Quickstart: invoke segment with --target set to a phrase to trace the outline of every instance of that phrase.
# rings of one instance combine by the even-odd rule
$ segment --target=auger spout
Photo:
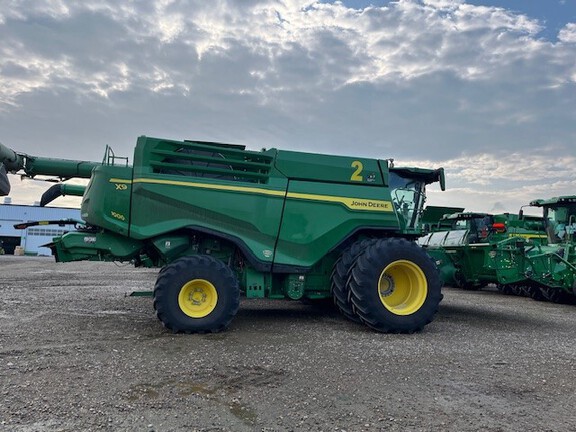
[[[93,168],[102,164],[97,162],[39,157],[16,152],[8,147],[0,143],[0,196],[8,195],[10,191],[10,184],[8,178],[7,173],[18,174],[28,177],[33,178],[38,175],[54,176],[63,181],[72,178],[90,178]]]

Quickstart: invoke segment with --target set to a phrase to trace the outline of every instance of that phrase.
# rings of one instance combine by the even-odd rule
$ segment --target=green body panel
[[[284,191],[276,185],[264,187],[258,192],[228,189],[235,186],[225,182],[213,182],[209,184],[220,186],[216,189],[210,189],[200,182],[184,182],[178,185],[168,184],[155,184],[150,176],[146,178],[152,182],[139,182],[143,179],[136,177],[133,184],[132,206],[130,230],[130,236],[139,239],[146,239],[188,227],[207,229],[239,238],[258,259],[272,263],[274,248],[282,212]],[[264,192],[279,192],[274,195],[265,195]]]
[[[335,183],[367,184],[377,186],[388,185],[387,166],[386,161],[380,161],[372,159],[353,158],[341,156],[325,155],[316,154],[312,157],[308,154],[300,152],[284,151],[278,151],[275,167],[286,177],[297,180],[305,180]],[[384,172],[381,171],[381,162],[385,165]]]
[[[57,260],[61,262],[83,260],[108,261],[128,261],[137,256],[142,247],[142,243],[110,232],[104,232],[94,233],[77,231],[79,232],[70,232],[57,239],[54,245]]]
[[[389,189],[381,187],[367,187],[350,184],[339,184],[291,180],[289,186],[275,257],[275,263],[296,265],[310,267],[321,259],[351,233],[360,228],[371,228],[384,229],[394,232],[399,232],[399,223],[391,201]],[[338,191],[338,196],[333,192]]]
[[[140,137],[136,146],[132,187],[132,216],[129,236],[139,239],[146,239],[188,227],[204,229],[240,239],[258,260],[272,264],[274,247],[278,232],[288,180],[278,175],[271,176],[273,151],[265,153],[245,151],[237,147],[215,147],[205,143],[197,144]],[[210,165],[207,159],[201,160],[201,166],[185,165],[186,159],[179,160],[178,150],[184,148],[205,152],[209,147],[216,154],[215,161],[225,160],[224,164],[217,163]],[[244,164],[261,164],[246,175]],[[165,172],[154,169],[152,163],[164,163]],[[175,160],[176,170],[162,161],[168,158]],[[199,172],[189,171],[194,168],[203,169]],[[245,160],[247,155],[252,157],[250,161]],[[210,158],[205,153],[200,158]]]
[[[84,194],[81,206],[81,216],[88,224],[102,228],[125,236],[129,235],[132,169],[128,167],[120,167],[114,166],[102,165],[95,168],[91,179]]]
[[[245,293],[247,298],[261,298],[270,297],[270,290],[271,284],[268,275],[264,273],[256,271],[252,268],[246,268],[242,274],[243,278],[242,284],[245,288]]]

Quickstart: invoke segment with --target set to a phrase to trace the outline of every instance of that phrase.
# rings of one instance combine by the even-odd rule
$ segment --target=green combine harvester
[[[130,262],[137,266],[161,268],[153,292],[155,311],[163,325],[174,332],[216,332],[226,328],[237,312],[241,293],[249,298],[324,299],[331,297],[345,316],[381,332],[410,333],[419,330],[432,321],[441,300],[441,281],[435,263],[415,241],[421,234],[426,185],[438,182],[444,191],[444,171],[394,166],[391,160],[336,156],[277,150],[248,151],[244,146],[198,141],[176,141],[142,136],[138,138],[132,165],[124,158],[119,158],[107,147],[103,163],[44,158],[18,153],[0,144],[0,161],[8,172],[34,177],[38,175],[55,176],[64,181],[71,178],[90,178],[86,188],[59,183],[44,194],[41,203],[45,205],[63,194],[82,195],[81,214],[82,220],[77,229],[53,240],[51,246],[57,262],[89,260]],[[7,194],[10,188],[3,173],[0,192]]]
[[[444,282],[449,285],[466,289],[479,289],[492,282],[504,293],[528,296],[536,300],[549,300],[555,302],[570,302],[576,293],[574,281],[576,274],[575,242],[574,233],[576,229],[576,197],[561,197],[548,200],[535,200],[530,205],[544,208],[543,216],[532,216],[508,214],[492,215],[484,213],[463,212],[447,215],[439,221],[433,232],[421,238],[419,242],[435,260],[439,268]]]
[[[525,238],[513,238],[498,243],[491,257],[491,265],[496,271],[500,289],[507,290],[519,285],[528,287],[532,290],[539,290],[544,298],[552,302],[565,303],[574,303],[576,296],[576,196],[562,196],[549,199],[539,199],[531,202],[530,206],[542,208],[547,240],[543,242]]]
[[[522,238],[542,241],[546,236],[542,217],[526,216],[520,218],[516,215],[507,213],[494,215],[486,213],[468,212],[458,212],[444,215],[431,230],[433,231],[418,241],[435,260],[440,270],[444,283],[450,286],[457,287],[467,290],[476,290],[484,287],[490,283],[498,283],[497,272],[491,264],[490,255],[498,242],[512,238]],[[522,294],[522,289],[518,288],[517,294]]]

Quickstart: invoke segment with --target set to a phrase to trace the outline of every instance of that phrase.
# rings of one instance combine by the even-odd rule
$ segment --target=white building
[[[25,229],[15,229],[13,225],[21,223],[37,221],[49,221],[71,219],[80,220],[80,209],[70,208],[47,207],[18,205],[9,204],[10,200],[5,199],[5,203],[0,205],[0,239],[3,248],[6,254],[13,254],[16,246],[21,246],[24,250],[25,254],[34,255],[51,255],[51,249],[41,246],[51,242],[53,238],[74,230],[74,225],[44,225],[31,226]]]

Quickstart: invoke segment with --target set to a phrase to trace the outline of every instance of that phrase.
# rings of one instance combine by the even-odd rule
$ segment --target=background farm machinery
[[[492,258],[494,267],[497,272],[500,289],[506,290],[518,285],[526,286],[533,291],[539,290],[543,298],[555,302],[574,302],[576,294],[576,196],[563,196],[549,199],[541,199],[533,201],[529,205],[541,208],[543,212],[543,218],[546,231],[546,242],[536,241],[529,238],[518,238],[500,242]]]
[[[518,215],[508,214],[493,215],[482,213],[458,213],[444,217],[432,232],[419,241],[436,261],[446,284],[466,289],[479,289],[492,282],[504,293],[528,296],[537,300],[548,300],[556,302],[571,302],[575,294],[576,259],[574,254],[576,222],[576,197],[560,197],[547,200],[536,200],[529,205],[543,208],[543,216],[525,216],[522,211]]]

